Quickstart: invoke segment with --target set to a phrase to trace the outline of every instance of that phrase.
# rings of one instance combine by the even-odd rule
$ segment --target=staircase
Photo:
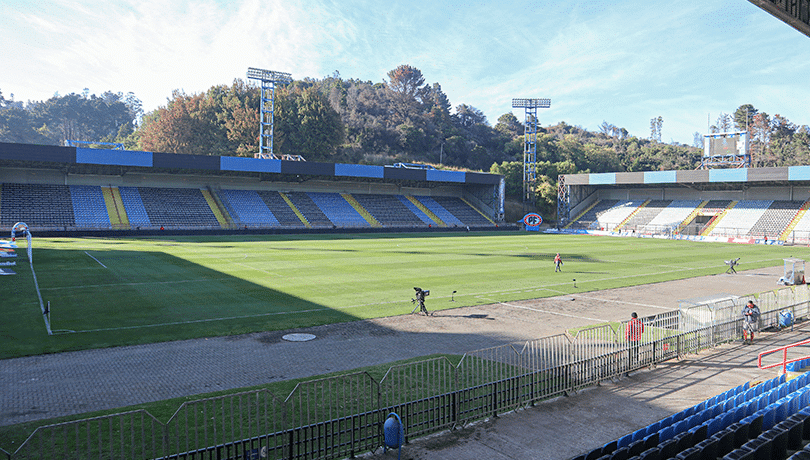
[[[282,198],[305,226],[307,228],[312,228],[311,224],[286,194],[282,192],[278,192]]]
[[[807,211],[810,207],[810,200],[804,202],[796,214],[788,225],[778,238],[778,240],[785,241],[787,240],[787,238],[802,219]]]
[[[645,207],[650,203],[651,199],[648,199],[633,211],[620,223],[613,229],[614,233],[620,231],[622,227],[626,225],[639,211]]]
[[[129,229],[130,225],[119,189],[110,185],[106,187],[102,186],[101,188],[112,229]]]
[[[725,209],[716,215],[710,221],[703,230],[700,234],[700,236],[708,236],[711,232],[719,223],[729,210],[733,209],[740,201],[732,201]]]
[[[437,223],[438,226],[443,227],[449,226],[434,213],[426,207],[418,200],[412,196],[409,195],[405,197],[420,210],[428,216],[432,220]]]
[[[200,190],[202,194],[211,209],[221,228],[234,228],[234,223],[230,216],[227,212],[223,204],[210,188]]]
[[[341,193],[341,196],[373,227],[382,227],[379,221],[366,210],[351,194],[347,193]]]
[[[702,209],[709,203],[709,200],[705,200],[696,207],[678,226],[676,230],[676,233],[680,234],[686,226],[690,224],[699,214]]]

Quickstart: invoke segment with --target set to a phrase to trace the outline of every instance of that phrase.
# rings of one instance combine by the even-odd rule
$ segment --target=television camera
[[[417,308],[421,308],[421,312],[427,316],[429,314],[425,306],[425,297],[430,295],[430,290],[424,290],[418,287],[414,287],[415,293],[416,298],[412,298],[412,303],[417,304],[412,313],[414,313]]]

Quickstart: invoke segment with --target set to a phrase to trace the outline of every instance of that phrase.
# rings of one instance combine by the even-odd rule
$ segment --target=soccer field
[[[0,328],[0,358],[72,350],[296,328],[361,319],[411,313],[415,286],[430,290],[428,309],[466,306],[552,296],[658,282],[725,272],[724,260],[740,257],[743,270],[781,265],[784,257],[806,258],[810,251],[802,247],[715,244],[665,240],[519,233],[462,233],[447,234],[242,236],[103,239],[92,238],[33,238],[34,269],[44,303],[49,304],[52,335],[48,336],[25,251],[18,250],[17,276],[3,276],[5,317]],[[555,274],[552,259],[558,251],[564,259],[563,272]],[[452,298],[456,302],[436,302]]]

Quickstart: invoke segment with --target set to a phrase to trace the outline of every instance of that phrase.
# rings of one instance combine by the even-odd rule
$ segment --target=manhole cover
[[[281,337],[285,340],[293,342],[303,342],[312,340],[316,338],[316,336],[312,334],[304,333],[291,333],[293,334],[288,334]]]

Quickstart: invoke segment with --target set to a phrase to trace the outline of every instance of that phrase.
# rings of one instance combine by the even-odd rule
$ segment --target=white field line
[[[547,314],[566,317],[580,319],[585,319],[589,321],[603,322],[607,322],[609,320],[604,319],[575,315],[552,311],[539,309],[530,307],[512,304],[505,302],[500,302],[496,301],[492,303],[496,303],[505,306],[517,309],[521,309],[526,310]],[[482,299],[487,300],[484,296],[477,297]]]
[[[244,267],[248,269],[261,272],[271,276],[281,276],[280,274],[274,273],[245,264],[241,263],[236,263],[233,265],[236,265]]]
[[[114,283],[95,285],[66,286],[46,288],[41,289],[44,291],[54,291],[78,289],[78,290],[122,286],[160,285],[164,285],[188,283],[219,281],[227,281],[229,278],[222,278],[218,279],[196,279],[188,280],[166,281],[135,282],[125,283]]]
[[[71,331],[77,333],[96,332],[166,326],[251,318],[303,313],[332,310],[346,310],[371,306],[379,306],[400,304],[404,301],[388,301],[354,305],[342,307],[328,307],[316,309],[274,312],[240,316],[193,320],[178,322],[101,329],[78,331]],[[565,314],[509,304],[486,297],[495,294],[541,291],[546,290],[554,292],[562,292],[544,287],[529,287],[522,289],[511,289],[499,291],[486,291],[488,292],[453,294],[460,297],[474,297],[516,308],[531,310],[544,313],[603,322],[607,320]],[[213,280],[186,280],[184,281],[161,282],[127,283],[117,284],[122,285],[170,284],[174,283],[208,281]],[[588,280],[588,283],[646,276],[650,274],[637,274],[617,277],[609,277],[596,280]],[[675,270],[661,271],[657,273],[671,273],[697,270],[711,267],[683,267]],[[111,285],[84,286],[57,288],[47,288],[51,290],[96,287],[115,286],[116,284]],[[569,281],[550,285],[555,286],[569,285]],[[433,299],[445,299],[447,296],[440,296]],[[219,279],[216,281],[224,281],[227,279]],[[563,293],[572,296],[576,294]]]
[[[106,266],[95,257],[90,254],[86,251],[83,252],[95,261],[104,268],[107,269],[109,268]]]

